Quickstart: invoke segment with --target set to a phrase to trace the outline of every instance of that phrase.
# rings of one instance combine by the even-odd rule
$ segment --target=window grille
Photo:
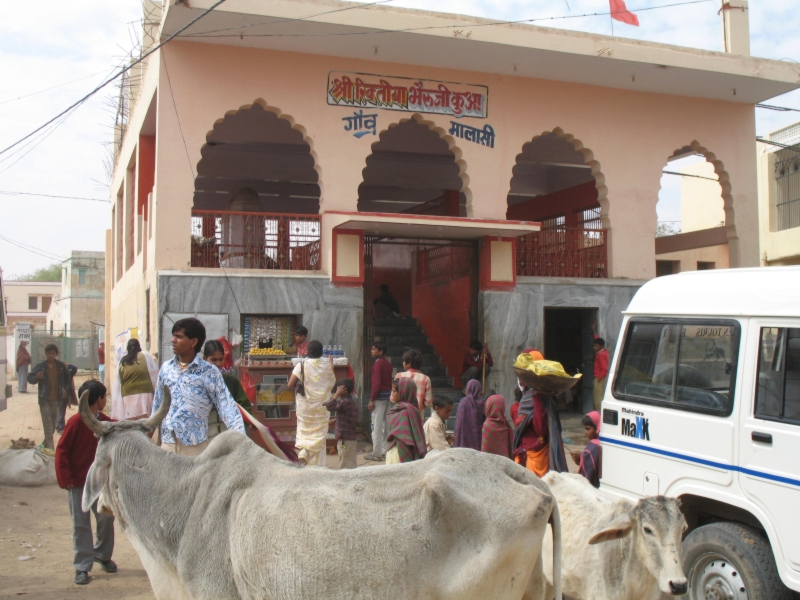
[[[78,271],[79,281],[79,285],[85,285],[86,283],[86,269],[84,268],[79,268]]]

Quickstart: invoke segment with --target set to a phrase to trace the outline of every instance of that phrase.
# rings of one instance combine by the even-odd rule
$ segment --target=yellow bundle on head
[[[529,354],[523,353],[518,356],[517,360],[513,366],[519,369],[523,369],[532,373],[538,376],[552,376],[566,378],[573,378],[564,369],[561,363],[555,361],[541,360],[536,360]]]

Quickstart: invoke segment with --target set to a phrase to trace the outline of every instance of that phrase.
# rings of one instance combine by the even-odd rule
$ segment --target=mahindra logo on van
[[[621,434],[627,436],[644,440],[650,440],[649,431],[649,419],[637,416],[635,419],[631,419],[623,418],[621,422]]]

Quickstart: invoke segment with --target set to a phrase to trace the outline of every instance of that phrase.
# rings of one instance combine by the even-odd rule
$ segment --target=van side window
[[[677,409],[727,416],[731,413],[740,331],[739,324],[734,321],[712,321],[668,319],[633,319],[629,321],[621,360],[617,367],[613,391],[615,397],[647,404],[654,404]]]
[[[800,423],[800,328],[761,328],[761,335],[755,415],[759,418],[789,421]]]

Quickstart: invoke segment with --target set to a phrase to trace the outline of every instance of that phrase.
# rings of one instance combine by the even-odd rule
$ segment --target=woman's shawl
[[[119,371],[120,364],[118,362],[116,373],[111,391],[111,398],[112,402],[111,409],[111,415],[113,419],[120,420],[124,419],[124,412],[122,402],[121,377]],[[159,371],[159,366],[154,357],[142,350],[140,353],[145,358],[149,375],[154,391],[156,390]]]
[[[397,446],[401,464],[424,458],[427,449],[421,416],[416,405],[416,384],[411,378],[398,378],[398,393],[400,398],[398,403],[393,404],[387,415],[388,431],[387,441],[389,449]]]
[[[493,395],[486,402],[486,419],[483,425],[481,451],[511,458],[512,454],[513,434],[512,430],[505,417],[505,399],[499,395]]]
[[[482,394],[480,381],[470,380],[466,387],[466,396],[459,402],[455,427],[453,447],[459,447],[470,448],[480,451],[482,430],[485,419],[485,401]]]

